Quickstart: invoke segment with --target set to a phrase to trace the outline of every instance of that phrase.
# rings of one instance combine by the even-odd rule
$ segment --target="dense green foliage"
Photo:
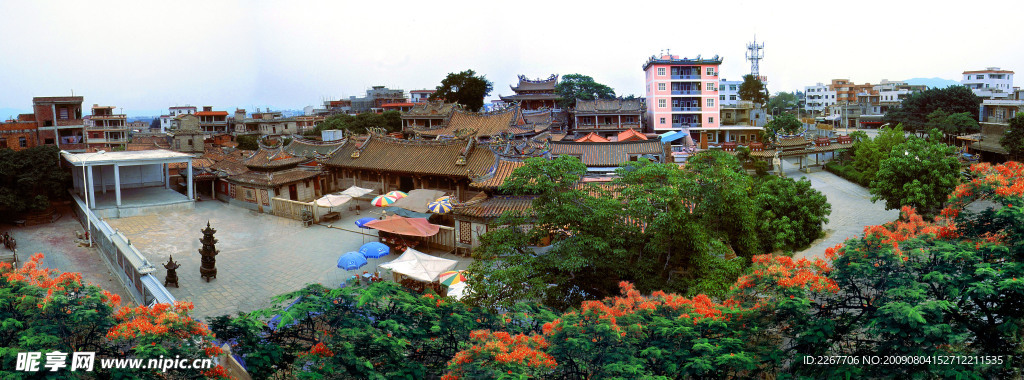
[[[58,148],[51,145],[44,145],[18,151],[14,151],[10,149],[0,149],[0,215],[12,217],[19,213],[35,210],[43,210],[51,206],[49,201],[67,197],[66,191],[71,185],[71,177],[67,171],[59,166],[60,157]]]
[[[255,135],[240,135],[236,136],[235,140],[238,144],[236,149],[245,150],[259,150],[258,139],[259,137]]]
[[[436,87],[436,91],[430,96],[429,100],[437,100],[441,99],[450,103],[458,103],[475,112],[480,110],[483,106],[484,98],[490,94],[493,89],[493,83],[488,81],[484,75],[477,76],[474,70],[469,69],[458,73],[450,73],[442,81],[440,85]]]
[[[938,129],[944,136],[948,143],[953,135],[954,136],[971,133],[976,133],[980,131],[980,126],[976,118],[968,112],[963,112],[954,114],[950,114],[940,108],[928,114],[925,128],[930,129]]]
[[[930,140],[913,137],[905,142],[894,147],[887,158],[881,161],[875,177],[870,183],[870,190],[873,195],[872,201],[885,200],[886,209],[897,209],[903,206],[912,206],[926,216],[934,216],[943,206],[948,195],[958,183],[961,169],[953,147],[937,141],[940,134],[934,129]]]
[[[206,358],[220,354],[221,350],[212,345],[212,337],[208,329],[189,315],[192,305],[187,303],[161,304],[154,307],[119,307],[119,297],[90,284],[83,283],[81,273],[62,273],[39,267],[44,256],[37,254],[17,269],[13,269],[10,264],[0,262],[0,368],[0,378],[9,379],[34,378],[75,378],[70,371],[72,352],[96,352],[96,357],[91,374],[99,378],[128,379],[181,379],[224,378],[223,368],[218,367],[209,371],[187,370],[172,370],[163,374],[159,369],[107,369],[101,367],[100,360],[106,358],[127,358],[150,359],[182,357],[190,360]],[[38,372],[15,372],[17,353],[34,351],[44,353]],[[45,353],[55,351],[67,353],[66,367],[54,373],[43,366],[46,361]]]
[[[401,130],[401,112],[397,111],[386,111],[379,114],[378,113],[368,112],[355,115],[341,114],[329,116],[312,131],[306,135],[319,136],[321,131],[326,130],[344,130],[346,136],[365,134],[371,128],[382,128],[387,132],[396,132]]]
[[[902,124],[907,131],[914,132],[924,132],[928,130],[929,115],[933,112],[940,109],[951,114],[968,113],[973,120],[978,120],[981,99],[969,89],[963,86],[951,86],[944,88],[931,88],[925,91],[913,94],[903,100],[899,106],[890,108],[886,114],[884,120],[891,125]]]
[[[769,94],[766,85],[759,79],[750,74],[745,75],[738,91],[741,100],[747,100],[763,106],[769,100]]]
[[[799,107],[802,97],[803,99],[802,93],[798,92],[781,92],[777,93],[769,99],[765,107],[770,114],[781,114],[789,110],[797,109]]]
[[[766,124],[763,130],[763,141],[775,141],[778,135],[793,135],[803,131],[804,127],[802,122],[795,116],[787,113],[784,113],[776,116]]]
[[[617,293],[620,280],[633,283],[642,291],[664,290],[688,294],[723,295],[750,257],[763,252],[762,247],[798,247],[811,241],[795,237],[804,233],[816,237],[821,230],[821,222],[810,227],[802,218],[824,218],[830,211],[823,196],[811,189],[792,190],[789,194],[812,197],[805,200],[788,200],[808,208],[775,208],[762,215],[755,200],[761,190],[778,190],[787,186],[756,186],[734,157],[722,152],[710,151],[691,156],[684,170],[670,164],[654,164],[645,160],[628,163],[617,170],[619,177],[608,186],[600,187],[580,180],[585,168],[579,160],[565,156],[553,160],[533,159],[506,180],[503,191],[511,194],[536,196],[532,215],[507,215],[495,223],[511,227],[494,230],[484,235],[471,270],[493,280],[472,284],[478,302],[488,307],[509,306],[521,302],[540,301],[557,309],[563,309],[588,299],[600,299]],[[759,237],[759,217],[774,217],[764,222],[782,227],[768,228],[772,235]],[[551,249],[539,255],[530,247],[551,238]],[[800,217],[791,212],[812,211],[813,215]],[[789,228],[810,228],[798,233]]]
[[[824,195],[811,187],[811,182],[804,178],[797,180],[772,176],[766,176],[757,182],[754,189],[758,228],[762,251],[770,251],[778,249],[793,250],[807,246],[821,235],[823,225],[829,221],[827,217],[831,212],[831,206]]]
[[[851,134],[854,144],[850,150],[838,155],[837,159],[827,164],[826,169],[864,187],[869,187],[879,169],[881,162],[889,158],[891,152],[896,146],[905,142],[907,138],[901,126],[897,125],[896,127],[884,127],[879,130],[879,134],[873,139],[867,136],[864,132],[858,131]]]
[[[500,316],[441,297],[416,295],[388,281],[363,288],[328,289],[318,285],[309,285],[303,289],[277,297],[275,306],[233,318],[217,317],[210,325],[218,337],[235,343],[233,352],[244,356],[250,373],[255,378],[269,378],[279,371],[290,371],[299,379],[342,378],[377,379],[412,378],[436,378],[456,352],[464,348],[471,331],[478,329],[517,329],[514,325],[505,324]],[[523,329],[539,329],[539,320],[521,325]],[[264,321],[279,316],[272,326]],[[294,299],[294,303],[286,307],[281,305]]]
[[[1018,113],[1014,118],[1010,120],[1008,128],[1004,135],[1000,140],[1001,146],[1013,157],[1019,158],[1024,156],[1024,113]]]
[[[159,118],[155,118],[151,121],[150,128],[150,129],[157,130],[159,130],[161,125],[160,119]]]
[[[560,98],[559,105],[562,109],[567,109],[574,108],[577,100],[611,99],[615,97],[615,92],[611,87],[594,81],[592,77],[580,74],[569,74],[561,77],[555,89]]]

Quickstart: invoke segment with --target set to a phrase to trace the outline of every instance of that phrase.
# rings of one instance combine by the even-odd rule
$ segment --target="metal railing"
[[[673,90],[670,92],[674,95],[700,95],[702,91],[698,90]]]
[[[700,79],[700,75],[677,75],[673,74],[672,76],[671,74],[671,79]]]
[[[675,112],[700,112],[702,108],[698,107],[672,107],[672,111]]]

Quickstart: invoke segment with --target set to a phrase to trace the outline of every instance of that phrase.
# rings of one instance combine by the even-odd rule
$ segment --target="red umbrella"
[[[409,236],[429,237],[437,234],[440,230],[439,226],[430,223],[424,218],[406,218],[398,216],[394,216],[387,219],[367,222],[364,226],[381,231],[400,235]]]

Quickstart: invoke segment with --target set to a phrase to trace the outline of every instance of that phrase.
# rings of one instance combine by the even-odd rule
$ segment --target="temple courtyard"
[[[189,301],[195,305],[194,315],[201,319],[269,307],[274,296],[297,290],[312,282],[335,288],[347,278],[365,271],[374,272],[377,265],[393,260],[400,255],[393,252],[379,259],[369,259],[368,264],[357,270],[347,271],[336,267],[339,256],[350,251],[357,251],[364,242],[377,241],[376,230],[362,230],[354,226],[355,219],[380,215],[364,201],[362,215],[342,210],[341,219],[332,223],[305,227],[298,221],[253,211],[216,201],[196,202],[196,209],[106,220],[112,227],[122,232],[158,270],[155,274],[162,282],[166,272],[162,265],[171,257],[182,266],[177,271],[179,287],[167,286],[178,301]],[[215,230],[219,253],[216,257],[217,277],[208,282],[200,276],[200,237],[208,221]],[[466,269],[472,260],[438,251],[421,249],[424,253],[460,261],[455,270]],[[382,271],[385,280],[391,277]]]

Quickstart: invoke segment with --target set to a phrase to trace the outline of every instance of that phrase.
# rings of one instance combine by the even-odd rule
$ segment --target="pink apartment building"
[[[643,67],[646,79],[647,120],[655,133],[684,130],[691,128],[718,128],[720,111],[718,86],[719,80],[719,67],[723,60],[716,55],[710,59],[704,59],[699,56],[695,58],[681,58],[677,55],[664,54],[659,57],[651,56]]]

